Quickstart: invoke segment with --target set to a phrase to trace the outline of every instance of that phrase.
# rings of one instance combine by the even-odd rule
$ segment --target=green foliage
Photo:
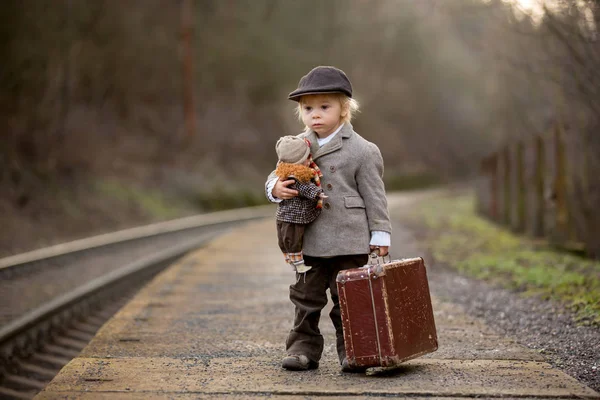
[[[580,323],[600,325],[600,262],[588,259],[554,249],[544,244],[536,243],[526,238],[517,236],[476,215],[474,211],[473,197],[469,195],[437,198],[425,201],[415,206],[413,218],[427,226],[427,241],[436,260],[454,267],[462,273],[516,290],[525,294],[538,295],[543,298],[557,300],[573,310]]]

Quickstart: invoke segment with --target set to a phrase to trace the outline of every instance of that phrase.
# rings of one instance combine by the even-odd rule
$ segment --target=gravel
[[[449,266],[434,261],[417,237],[423,236],[410,223],[412,231],[407,229],[401,216],[396,215],[392,247],[392,256],[398,256],[405,252],[423,254],[428,266],[428,277],[432,293],[442,300],[450,302],[460,307],[469,315],[483,319],[490,328],[524,346],[540,353],[547,362],[595,390],[600,392],[600,327],[584,326],[575,322],[574,315],[565,307],[555,302],[504,289],[460,274]]]
[[[441,299],[449,301],[461,307],[469,315],[481,318],[494,330],[511,338],[520,344],[537,351],[544,356],[547,362],[595,390],[600,392],[600,328],[596,327],[579,325],[574,322],[573,315],[558,304],[535,297],[524,297],[518,293],[492,286],[484,282],[462,276],[448,267],[433,263],[429,277],[432,292]]]

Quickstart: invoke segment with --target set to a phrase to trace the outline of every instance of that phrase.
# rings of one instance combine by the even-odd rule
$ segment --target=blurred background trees
[[[349,75],[362,108],[354,124],[358,132],[381,147],[386,164],[386,178],[391,189],[415,181],[462,179],[477,173],[479,159],[507,141],[542,132],[557,123],[568,125],[570,132],[580,132],[578,148],[598,147],[600,52],[596,28],[600,17],[599,2],[590,0],[515,1],[491,0],[180,0],[80,1],[72,0],[5,0],[0,9],[0,109],[0,176],[4,201],[24,206],[41,182],[68,180],[78,182],[110,177],[148,183],[187,194],[218,185],[245,187],[261,192],[263,179],[275,164],[274,143],[279,136],[303,130],[294,115],[294,104],[286,99],[302,75],[316,65],[336,65]],[[186,130],[186,100],[195,125],[193,135]],[[191,54],[192,74],[185,75],[185,54]]]

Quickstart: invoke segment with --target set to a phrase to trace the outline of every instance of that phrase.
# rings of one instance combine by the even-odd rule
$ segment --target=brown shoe
[[[304,355],[288,355],[283,359],[282,363],[282,367],[287,370],[298,371],[309,370],[318,368],[319,363],[308,359],[308,357]]]
[[[369,367],[362,367],[364,366],[358,367],[354,367],[349,365],[347,358],[344,358],[342,362],[342,366],[341,368],[342,372],[355,373],[365,372],[368,368]]]

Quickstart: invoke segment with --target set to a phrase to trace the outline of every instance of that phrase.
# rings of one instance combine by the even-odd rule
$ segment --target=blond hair
[[[342,109],[342,114],[345,110],[346,114],[342,118],[343,123],[350,122],[355,114],[360,111],[359,108],[359,103],[353,98],[351,98],[342,93],[327,93],[326,96],[330,96],[334,98],[339,101]],[[296,114],[299,120],[302,122],[302,100],[304,96],[299,99],[297,108],[296,109]]]

